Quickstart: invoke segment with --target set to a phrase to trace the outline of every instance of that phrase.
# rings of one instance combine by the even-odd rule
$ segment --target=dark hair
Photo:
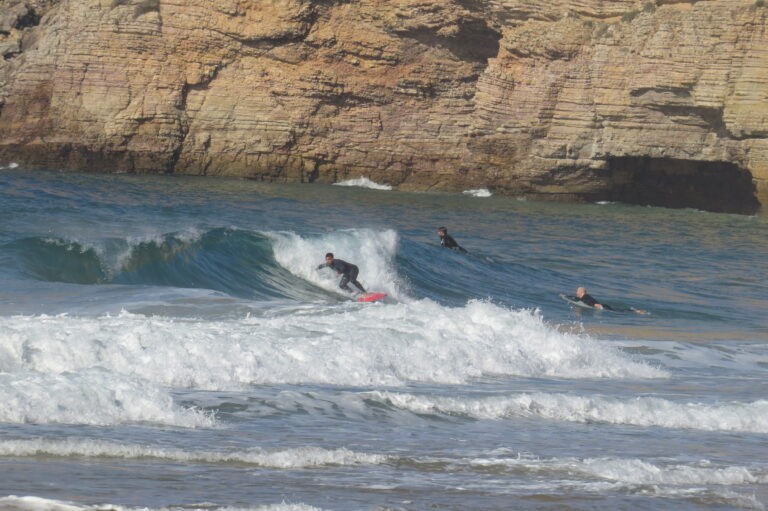
[[[325,257],[327,258],[329,257],[333,259],[334,258],[334,254],[330,252],[328,252]]]
[[[447,233],[447,229],[444,227],[440,227],[436,230],[438,230],[438,232],[442,232]]]

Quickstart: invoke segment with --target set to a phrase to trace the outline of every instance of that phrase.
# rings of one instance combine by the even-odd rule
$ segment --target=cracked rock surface
[[[750,213],[768,201],[768,6],[744,0],[667,1],[525,0],[0,0],[0,164],[12,160],[31,167],[113,172],[238,176],[269,180],[330,182],[362,176],[406,190],[490,188],[499,193],[560,200],[613,200]]]

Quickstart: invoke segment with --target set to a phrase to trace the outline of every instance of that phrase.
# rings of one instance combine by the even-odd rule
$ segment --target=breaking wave
[[[561,421],[646,426],[713,431],[730,431],[760,433],[768,433],[768,401],[760,400],[748,403],[732,403],[712,404],[677,402],[659,398],[643,397],[623,399],[594,396],[590,397],[543,393],[525,393],[480,399],[450,398],[377,391],[370,394],[372,398],[398,408],[421,414],[461,415],[477,419],[500,419],[532,416]]]
[[[334,184],[335,186],[352,187],[359,187],[372,189],[379,190],[392,190],[392,186],[390,185],[379,184],[373,181],[366,177],[359,177],[361,178],[352,179],[339,182]]]

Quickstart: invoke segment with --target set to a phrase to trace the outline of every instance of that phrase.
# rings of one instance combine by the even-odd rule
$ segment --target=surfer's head
[[[437,231],[438,236],[443,237],[447,234],[447,229],[444,227],[439,227]]]
[[[330,252],[328,252],[327,254],[326,252],[325,259],[327,263],[329,263],[333,262],[334,258],[334,254]]]
[[[576,291],[576,295],[578,298],[582,298],[586,293],[586,288],[584,287],[578,287]]]

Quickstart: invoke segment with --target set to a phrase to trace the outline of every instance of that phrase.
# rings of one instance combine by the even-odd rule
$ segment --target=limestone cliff
[[[768,38],[763,0],[642,1],[626,0],[245,0],[0,0],[0,162],[15,161],[31,166],[99,171],[243,176],[264,179],[329,182],[361,175],[405,189],[460,189],[488,187],[502,193],[568,200],[611,200],[751,213],[768,199]]]

